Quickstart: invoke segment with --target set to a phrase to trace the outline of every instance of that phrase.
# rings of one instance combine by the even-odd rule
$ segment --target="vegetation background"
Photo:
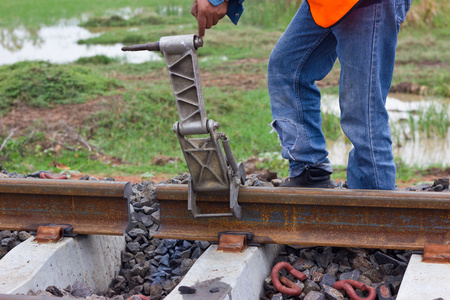
[[[102,176],[133,175],[144,179],[166,177],[187,170],[172,125],[178,118],[169,79],[163,61],[152,61],[140,64],[130,64],[114,58],[96,56],[81,58],[74,62],[59,65],[41,61],[28,61],[0,67],[0,163],[11,171],[28,173],[38,170],[76,174],[97,174]],[[236,158],[246,161],[252,172],[270,169],[279,172],[280,176],[287,176],[287,164],[279,156],[279,145],[275,134],[269,134],[271,117],[265,76],[270,51],[300,5],[300,0],[261,0],[245,2],[245,11],[237,27],[226,18],[206,34],[205,45],[198,53],[208,117],[219,122],[230,139]],[[18,0],[0,2],[0,45],[6,48],[20,45],[22,39],[30,39],[39,44],[39,28],[72,22],[101,34],[93,38],[79,40],[78,44],[135,44],[158,40],[163,36],[195,33],[197,29],[196,20],[190,15],[191,1],[173,0],[160,1],[150,0],[69,1],[65,0]],[[416,0],[413,4],[399,35],[396,66],[391,92],[403,93],[404,98],[415,99],[419,96],[433,96],[436,102],[434,110],[416,112],[419,118],[409,120],[409,126],[421,135],[447,137],[450,125],[447,110],[450,94],[450,0]],[[398,181],[421,180],[416,177],[444,172],[450,161],[425,169],[406,165],[398,159]],[[339,125],[339,118],[331,114],[323,114],[323,128],[329,140],[345,139]],[[340,67],[337,61],[335,68],[319,85],[324,94],[337,94]],[[336,166],[335,179],[345,180],[345,166]],[[403,132],[394,132],[394,139],[402,140],[410,138]],[[25,37],[14,34],[18,27],[29,33]]]

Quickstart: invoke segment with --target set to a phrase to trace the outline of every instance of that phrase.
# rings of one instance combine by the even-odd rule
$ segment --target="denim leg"
[[[268,69],[268,83],[273,119],[272,125],[279,135],[282,148],[282,156],[290,161],[290,177],[295,177],[301,174],[306,167],[311,166],[332,172],[332,168],[327,156],[325,139],[321,129],[320,94],[315,82],[324,78],[331,70],[336,59],[336,40],[330,29],[325,29],[315,24],[310,13],[308,4],[305,0],[299,10],[284,33],[280,38],[273,50],[270,57]]]
[[[339,95],[341,114],[341,127],[354,146],[349,155],[347,175],[348,187],[354,189],[379,189],[390,190],[395,189],[395,178],[396,168],[393,158],[391,143],[391,133],[389,125],[389,118],[385,105],[393,74],[398,25],[396,20],[394,0],[365,0],[365,5],[354,9],[331,29],[337,40],[337,54],[341,64],[340,91]]]

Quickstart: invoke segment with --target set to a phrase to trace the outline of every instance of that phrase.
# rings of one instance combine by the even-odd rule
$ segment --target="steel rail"
[[[72,225],[74,234],[123,235],[129,222],[129,198],[132,192],[131,183],[125,182],[91,181],[27,179],[7,179],[0,179],[0,230],[17,230],[36,231],[39,226],[51,224],[67,224]]]
[[[241,187],[238,200],[242,208],[242,219],[230,218],[194,219],[187,210],[188,185],[159,185],[156,189],[156,198],[160,201],[161,211],[161,225],[156,237],[162,238],[218,241],[218,232],[231,231],[241,231],[254,233],[253,243],[269,243],[326,246],[422,250],[427,243],[450,244],[450,193],[439,193],[388,191],[284,188]],[[217,193],[200,196],[197,203],[205,213],[220,210],[226,210],[229,203],[227,196]]]
[[[16,295],[8,294],[0,294],[0,300],[56,300],[67,299],[67,297],[48,296],[46,295],[19,295],[21,294]]]

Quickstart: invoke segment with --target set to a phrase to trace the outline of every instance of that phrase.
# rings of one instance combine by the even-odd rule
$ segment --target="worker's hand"
[[[207,0],[195,0],[192,8],[191,13],[197,20],[198,24],[199,37],[203,38],[205,34],[205,29],[209,29],[213,26],[217,24],[219,20],[225,16],[227,12],[228,2],[224,1],[221,5],[214,6]]]

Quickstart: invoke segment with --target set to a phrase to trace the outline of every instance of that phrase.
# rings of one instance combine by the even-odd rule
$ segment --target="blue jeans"
[[[386,98],[389,91],[393,74],[397,34],[409,8],[411,0],[363,0],[335,25],[330,28],[322,28],[315,24],[311,15],[307,1],[303,3],[288,27],[275,46],[270,57],[268,69],[268,83],[273,119],[272,126],[278,133],[282,148],[282,156],[290,161],[290,177],[297,177],[307,168],[313,167],[332,172],[332,167],[327,157],[325,138],[321,128],[320,92],[315,82],[324,78],[331,70],[338,57],[341,65],[339,96],[342,129],[354,146],[349,155],[347,174],[348,187],[354,189],[395,189],[395,178],[396,168],[393,158],[388,114],[385,108]]]

